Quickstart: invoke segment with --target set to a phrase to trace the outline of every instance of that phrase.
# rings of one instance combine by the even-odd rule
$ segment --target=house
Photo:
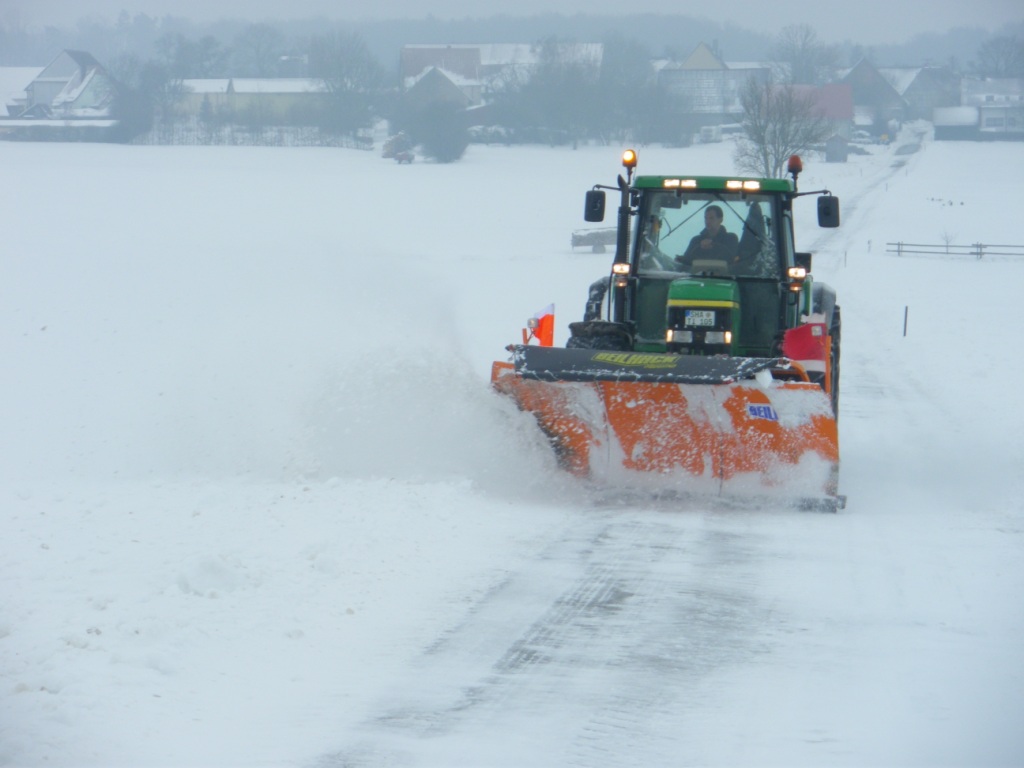
[[[471,80],[480,80],[484,72],[483,64],[484,46],[476,45],[404,45],[400,52],[399,73],[405,87],[409,86],[410,80],[420,77],[426,71],[434,68]]]
[[[201,79],[181,79],[180,93],[172,111],[182,116],[192,116],[226,114],[231,108],[229,100],[230,78],[205,78]]]
[[[840,83],[829,83],[820,86],[802,85],[796,85],[790,86],[796,93],[811,102],[813,112],[816,116],[824,118],[829,122],[834,134],[845,139],[849,139],[852,132],[855,114],[853,100],[852,89],[848,84]]]
[[[872,64],[866,59],[862,58],[853,67],[838,73],[838,81],[851,87],[855,113],[855,124],[878,135],[888,132],[893,123],[900,123],[907,117],[908,105],[904,98],[893,84]]]
[[[935,108],[933,115],[935,136],[936,140],[1024,140],[1024,78],[964,78],[961,82],[961,106]]]
[[[62,119],[110,118],[117,90],[115,82],[91,55],[83,51],[64,50],[25,88],[27,96],[25,109],[15,117],[31,117]]]
[[[182,92],[177,105],[177,112],[186,116],[218,117],[236,117],[246,115],[260,115],[268,123],[289,122],[291,117],[318,107],[327,88],[323,80],[314,78],[217,78],[213,79],[186,79],[181,81]]]
[[[49,64],[37,73],[24,88],[24,96],[16,96],[6,102],[7,117],[0,121],[0,130],[7,136],[40,139],[102,139],[118,124],[113,112],[118,90],[117,83],[91,55],[82,51],[64,50]]]
[[[551,50],[546,44],[514,44],[476,44],[406,45],[401,49],[399,69],[403,90],[407,92],[418,87],[428,71],[435,70],[464,92],[468,107],[473,107],[489,103],[495,94],[511,86],[524,83],[531,78]],[[603,57],[603,45],[594,43],[557,43],[555,54],[561,61],[570,61],[599,68]]]
[[[696,127],[737,122],[742,114],[741,98],[743,86],[752,78],[763,83],[769,82],[771,69],[769,64],[742,62],[726,62],[705,43],[700,43],[685,61],[657,64],[657,79],[659,87],[670,102],[669,111],[679,115],[689,115]]]
[[[27,89],[29,85],[42,71],[43,67],[0,67],[0,118],[7,117],[12,117],[24,110],[27,104]]]
[[[417,76],[409,79],[405,82],[404,102],[415,111],[433,103],[449,103],[462,110],[482,104],[482,85],[480,81],[431,65]]]
[[[988,139],[1004,138],[1017,140],[1024,139],[1024,79],[1016,78],[964,78],[961,83],[961,105],[976,108],[978,113],[977,127],[981,138]]]
[[[744,111],[742,102],[744,90],[750,82],[765,86],[772,82],[772,74],[782,69],[782,65],[763,62],[726,61],[707,45],[701,42],[684,61],[656,63],[657,83],[667,102],[666,110],[670,118],[685,129],[700,133],[701,137],[713,130],[712,126],[741,122]],[[822,86],[800,85],[788,86],[800,97],[811,101],[815,114],[829,121],[832,133],[848,138],[853,124],[854,112],[852,89],[848,84],[834,83]]]
[[[904,119],[918,119],[931,120],[935,108],[957,106],[960,100],[959,87],[959,79],[947,68],[926,66],[909,68],[882,68],[878,70],[890,83],[903,100],[905,106]]]
[[[969,106],[955,106],[953,107],[938,107],[933,112],[934,139],[939,140],[976,140],[980,138],[978,134],[979,119],[977,107]]]

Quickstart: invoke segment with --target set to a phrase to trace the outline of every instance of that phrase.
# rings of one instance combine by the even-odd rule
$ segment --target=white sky
[[[170,14],[208,22],[224,17],[245,18],[253,21],[318,16],[352,20],[434,16],[440,19],[491,16],[501,14],[520,16],[554,12],[569,15],[580,13],[610,15],[643,12],[703,15],[704,4],[687,7],[676,0],[563,0],[496,0],[482,5],[478,0],[434,0],[428,4],[412,0],[378,0],[370,4],[341,3],[336,0],[293,0],[285,5],[277,0],[36,0],[0,0],[0,21],[7,21],[14,10],[26,26],[70,24],[86,14],[115,18],[121,10],[159,16]],[[866,45],[901,42],[921,32],[942,32],[958,26],[978,26],[993,30],[1008,22],[1024,21],[1024,3],[1019,0],[975,0],[969,3],[946,0],[858,0],[851,2],[792,0],[732,0],[713,9],[723,20],[773,33],[790,24],[806,23],[813,27],[822,39],[830,41],[854,40]]]

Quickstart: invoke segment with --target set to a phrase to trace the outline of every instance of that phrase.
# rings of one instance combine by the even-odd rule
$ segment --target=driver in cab
[[[659,215],[655,214],[650,217],[648,227],[642,239],[642,251],[640,263],[642,269],[652,271],[676,271],[678,267],[675,258],[663,252],[659,246],[663,221]]]
[[[688,271],[692,270],[694,260],[721,260],[731,265],[737,255],[739,242],[736,235],[727,231],[722,222],[724,217],[721,207],[717,205],[710,205],[705,210],[705,229],[693,238],[683,255],[677,256],[675,260],[681,269]]]

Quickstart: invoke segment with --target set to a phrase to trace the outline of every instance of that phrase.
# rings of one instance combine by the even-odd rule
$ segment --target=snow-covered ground
[[[399,166],[374,154],[338,149],[174,148],[0,143],[0,425],[0,766],[215,766],[1012,765],[1024,764],[1024,409],[1021,405],[1024,262],[887,256],[885,242],[1024,243],[1024,144],[916,143],[909,129],[896,145],[828,166],[809,157],[801,189],[829,188],[843,199],[844,227],[818,231],[811,198],[802,202],[799,246],[815,252],[815,275],[837,287],[843,311],[842,513],[679,506],[655,499],[602,504],[559,473],[531,422],[488,388],[489,367],[535,310],[556,303],[559,344],[610,257],[568,247],[571,230],[582,227],[583,192],[618,174],[618,146],[579,149],[472,147],[459,164]],[[732,169],[728,143],[681,149],[640,148],[640,172],[721,173]]]

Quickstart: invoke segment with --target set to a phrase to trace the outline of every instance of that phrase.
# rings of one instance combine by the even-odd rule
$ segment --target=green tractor
[[[789,159],[790,179],[693,176],[632,176],[637,154],[628,150],[622,159],[629,176],[619,179],[620,204],[617,247],[611,275],[592,284],[582,322],[571,323],[567,348],[609,349],[689,355],[770,358],[784,356],[787,331],[798,329],[813,317],[825,325],[830,341],[827,361],[807,362],[808,376],[830,394],[835,414],[838,410],[841,315],[833,288],[811,277],[811,254],[795,251],[793,200],[801,195],[818,194],[818,226],[839,227],[839,200],[827,191],[798,193],[796,180],[803,167],[798,156]],[[586,194],[585,219],[593,223],[605,220],[605,187],[598,185]]]
[[[794,249],[793,201],[803,194],[817,194],[818,225],[831,228],[839,225],[839,200],[828,191],[798,193],[799,157],[789,159],[790,179],[684,175],[634,176],[636,153],[629,149],[622,157],[627,173],[614,188],[597,185],[586,193],[585,220],[604,221],[607,189],[619,192],[616,250],[610,274],[591,285],[583,320],[569,325],[571,335],[564,349],[524,344],[510,346],[512,362],[495,364],[491,374],[495,387],[536,417],[564,468],[580,476],[620,485],[638,482],[718,495],[782,495],[842,507],[845,498],[838,495],[838,428],[840,311],[834,290],[811,278],[811,255]]]

